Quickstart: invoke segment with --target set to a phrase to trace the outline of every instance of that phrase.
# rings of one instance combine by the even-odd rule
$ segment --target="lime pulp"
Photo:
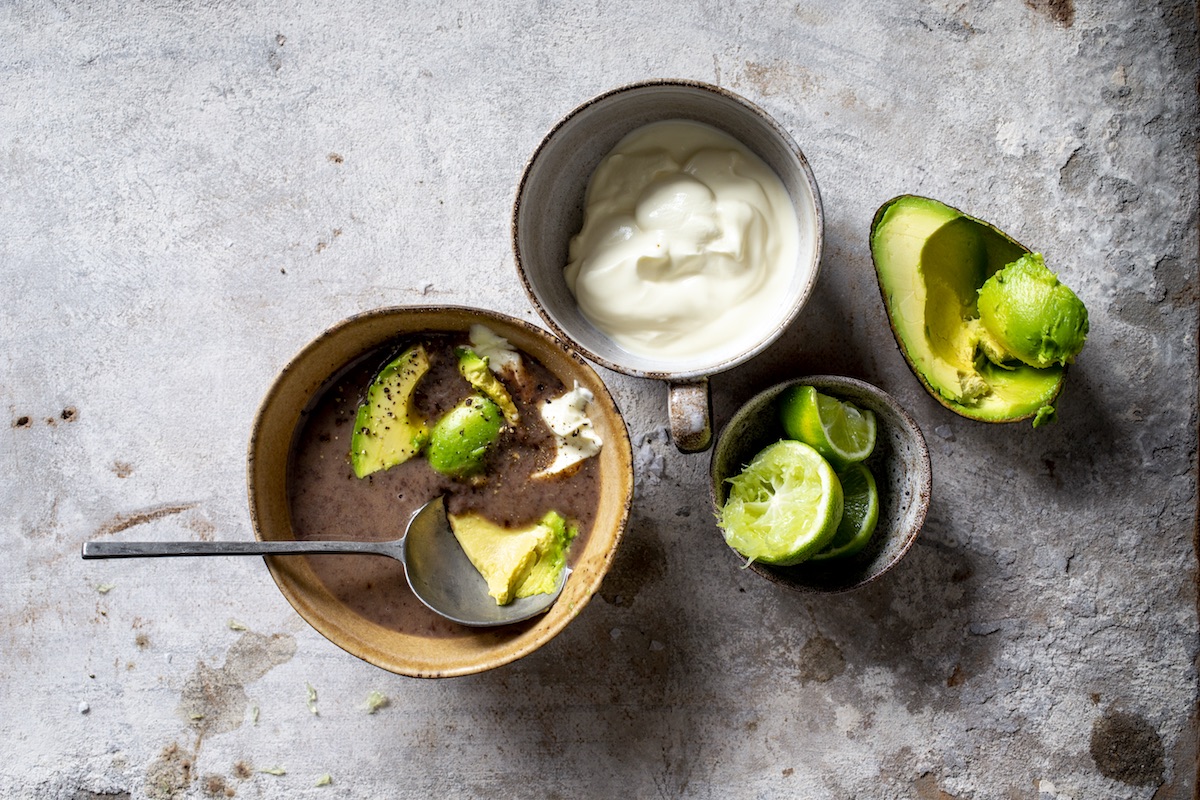
[[[782,440],[760,451],[739,474],[729,480],[730,494],[720,510],[718,522],[730,546],[748,560],[783,566],[797,564],[824,549],[834,536],[843,515],[843,490],[832,467],[813,447],[798,441]]]

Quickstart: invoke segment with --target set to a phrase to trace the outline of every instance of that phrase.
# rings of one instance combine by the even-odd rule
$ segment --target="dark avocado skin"
[[[945,342],[955,335],[966,335],[968,323],[978,315],[974,297],[986,279],[1030,250],[991,225],[932,198],[903,194],[884,203],[876,213],[871,225],[870,245],[878,283],[891,328],[906,363],[931,396],[948,409],[964,417],[984,422],[1014,422],[1034,418],[1036,424],[1052,416],[1050,410],[1062,387],[1066,369],[1058,366],[1042,369],[1021,366],[1009,371],[988,363],[971,363]],[[956,373],[974,370],[991,388],[985,395],[972,400],[955,377]],[[952,330],[960,322],[963,331]]]

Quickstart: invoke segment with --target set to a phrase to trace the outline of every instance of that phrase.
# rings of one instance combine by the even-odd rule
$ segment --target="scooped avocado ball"
[[[443,416],[433,427],[430,433],[427,455],[430,466],[435,470],[450,477],[463,478],[477,473],[482,469],[487,452],[500,435],[504,422],[502,411],[493,401],[479,394],[473,394],[461,402]]]
[[[993,340],[993,347],[984,348],[990,359],[997,360],[992,352],[1006,353],[1027,365],[1038,368],[1070,363],[1083,347],[1088,330],[1088,313],[1082,301],[1047,268],[1041,253],[1029,253],[998,271],[983,284],[978,293],[979,321]]]

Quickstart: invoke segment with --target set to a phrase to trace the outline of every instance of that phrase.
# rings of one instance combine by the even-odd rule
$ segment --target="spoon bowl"
[[[447,519],[443,499],[439,497],[422,507],[413,515],[403,539],[389,544],[400,546],[408,582],[417,598],[431,610],[459,624],[476,627],[505,625],[526,620],[545,612],[562,592],[570,569],[564,567],[553,592],[520,598],[501,606],[488,594],[486,581],[470,561],[454,536]]]
[[[501,606],[487,593],[487,583],[462,550],[449,525],[443,497],[439,496],[418,509],[409,520],[403,538],[391,541],[340,542],[328,541],[183,542],[85,542],[82,548],[83,559],[179,556],[256,555],[312,555],[336,553],[366,554],[391,557],[404,564],[406,578],[416,597],[432,611],[456,623],[474,627],[493,627],[524,621],[548,610],[563,590],[569,570],[564,568],[553,592],[521,598]]]

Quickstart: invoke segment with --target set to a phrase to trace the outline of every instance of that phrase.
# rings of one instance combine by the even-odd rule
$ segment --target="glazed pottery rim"
[[[298,367],[321,352],[336,337],[346,335],[347,330],[375,321],[461,315],[463,319],[507,327],[540,342],[550,351],[556,350],[588,379],[589,389],[599,395],[604,417],[612,413],[605,448],[614,454],[601,456],[614,461],[614,468],[600,472],[602,502],[607,484],[619,499],[611,524],[606,525],[604,554],[588,564],[588,583],[568,601],[564,594],[546,614],[514,627],[536,634],[512,638],[469,662],[441,668],[405,664],[420,659],[384,653],[361,636],[317,614],[312,601],[290,583],[271,556],[263,558],[277,587],[294,611],[326,639],[346,652],[374,666],[399,675],[420,678],[458,677],[494,669],[529,655],[558,635],[588,605],[611,566],[628,526],[633,500],[632,449],[623,415],[602,377],[568,344],[552,333],[530,322],[494,310],[455,304],[390,305],[359,312],[328,325],[298,350],[274,376],[256,409],[247,446],[246,479],[251,529],[256,540],[265,540],[264,500],[258,497],[263,480],[260,450],[269,414],[296,375]],[[306,394],[309,404],[337,371],[358,357],[353,356],[320,379]],[[408,328],[401,326],[391,336],[397,337],[426,330],[445,330],[429,326]],[[506,630],[502,629],[477,629],[462,636],[477,636],[479,631]],[[299,417],[288,428],[294,437]],[[574,576],[581,576],[577,563]],[[369,346],[358,355],[371,351]]]
[[[557,335],[590,360],[606,368],[629,376],[676,382],[702,379],[727,371],[748,361],[770,348],[798,318],[810,300],[819,277],[824,248],[824,211],[820,190],[810,163],[794,137],[767,111],[742,95],[716,85],[692,79],[654,78],[619,85],[594,96],[576,106],[550,128],[527,159],[518,182],[510,221],[510,236],[517,272],[527,297],[543,321]],[[803,183],[809,193],[813,208],[813,258],[809,275],[799,299],[788,306],[785,314],[779,317],[754,346],[714,364],[675,369],[645,369],[618,363],[596,352],[564,328],[549,312],[530,280],[520,243],[520,216],[532,168],[560,131],[578,116],[594,106],[615,96],[652,88],[675,88],[696,90],[723,98],[742,107],[766,126],[798,163]]]
[[[915,490],[908,504],[915,507],[912,520],[897,549],[881,566],[872,570],[861,579],[831,586],[818,586],[789,576],[787,567],[776,567],[755,562],[745,567],[771,582],[797,592],[809,594],[840,594],[854,591],[874,582],[892,570],[904,557],[915,543],[923,528],[932,496],[932,467],[927,443],[919,426],[914,419],[892,395],[881,388],[864,380],[847,376],[817,374],[803,376],[780,382],[758,392],[740,405],[721,431],[710,458],[709,475],[709,492],[713,510],[719,509],[720,492],[717,482],[718,461],[727,449],[725,438],[767,409],[775,398],[793,386],[811,385],[836,395],[844,386],[869,396],[893,413],[903,430],[903,436],[912,443],[916,456]],[[721,542],[736,559],[743,560],[741,556],[726,544],[719,528],[716,528]]]

